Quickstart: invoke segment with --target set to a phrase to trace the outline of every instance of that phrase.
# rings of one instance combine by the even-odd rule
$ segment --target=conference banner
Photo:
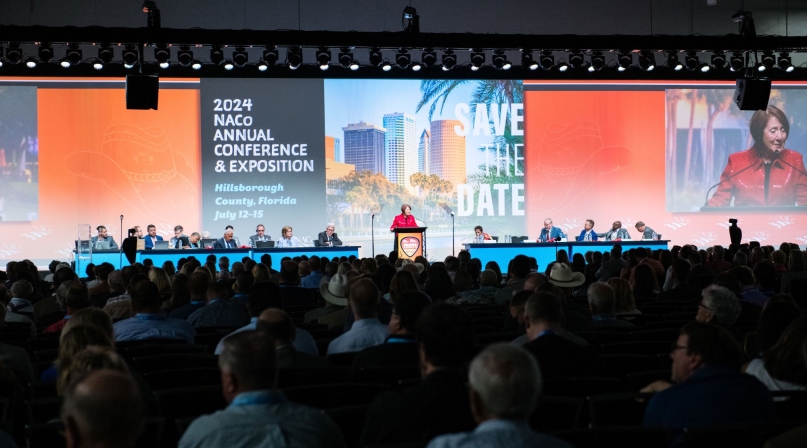
[[[218,239],[229,224],[244,243],[260,223],[275,240],[283,226],[291,226],[303,245],[312,246],[315,237],[331,222],[344,244],[362,246],[361,256],[388,252],[394,245],[390,225],[406,203],[420,226],[426,227],[428,257],[439,261],[472,240],[475,225],[504,242],[506,235],[536,238],[547,217],[571,237],[580,233],[587,218],[595,221],[594,231],[605,233],[616,220],[637,240],[636,222],[641,221],[674,244],[728,244],[728,219],[737,218],[746,241],[777,245],[784,241],[807,245],[807,177],[802,160],[807,148],[807,82],[774,82],[770,104],[778,110],[770,123],[735,107],[731,82],[324,79],[161,79],[158,111],[126,110],[123,78],[0,78],[0,260],[30,259],[43,266],[53,259],[70,260],[80,226],[105,226],[117,241],[128,227],[154,225],[163,237],[172,237],[174,225]]]

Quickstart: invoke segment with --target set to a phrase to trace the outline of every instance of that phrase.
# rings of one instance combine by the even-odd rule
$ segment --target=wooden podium
[[[408,259],[414,261],[417,256],[425,256],[426,252],[426,233],[427,227],[403,227],[393,229],[395,236],[395,245],[394,250],[397,251],[399,259]]]

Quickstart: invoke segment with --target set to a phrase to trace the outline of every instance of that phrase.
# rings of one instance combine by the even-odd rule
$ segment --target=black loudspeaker
[[[743,78],[736,81],[736,87],[734,96],[734,100],[740,110],[763,110],[767,109],[771,87],[771,83],[770,79],[759,79]]]
[[[152,109],[157,111],[158,107],[159,77],[156,75],[126,75],[126,109],[148,110]]]

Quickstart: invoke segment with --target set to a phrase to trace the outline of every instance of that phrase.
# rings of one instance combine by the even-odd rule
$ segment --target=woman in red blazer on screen
[[[711,207],[728,207],[734,197],[734,206],[807,206],[807,180],[802,154],[784,147],[789,133],[790,124],[784,112],[773,106],[769,106],[767,110],[754,112],[749,123],[749,128],[754,144],[750,149],[731,154],[722,175],[716,192],[706,204]]]
[[[416,219],[411,213],[411,208],[408,204],[404,204],[400,207],[402,212],[400,215],[396,215],[390,228],[391,233],[395,228],[402,227],[417,227]]]

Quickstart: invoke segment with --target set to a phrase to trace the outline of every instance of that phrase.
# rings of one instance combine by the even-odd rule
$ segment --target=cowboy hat
[[[325,301],[338,306],[346,306],[348,302],[346,298],[346,292],[348,281],[347,275],[335,274],[328,283],[320,283],[320,292]]]
[[[421,263],[416,263],[408,259],[403,259],[402,262],[402,268],[404,265],[411,264],[415,264],[416,267],[418,271],[418,274],[422,274],[425,270],[425,266]]]
[[[560,287],[574,287],[582,285],[586,281],[585,274],[578,272],[573,272],[569,266],[563,263],[557,262],[553,265],[549,278],[550,283]]]

